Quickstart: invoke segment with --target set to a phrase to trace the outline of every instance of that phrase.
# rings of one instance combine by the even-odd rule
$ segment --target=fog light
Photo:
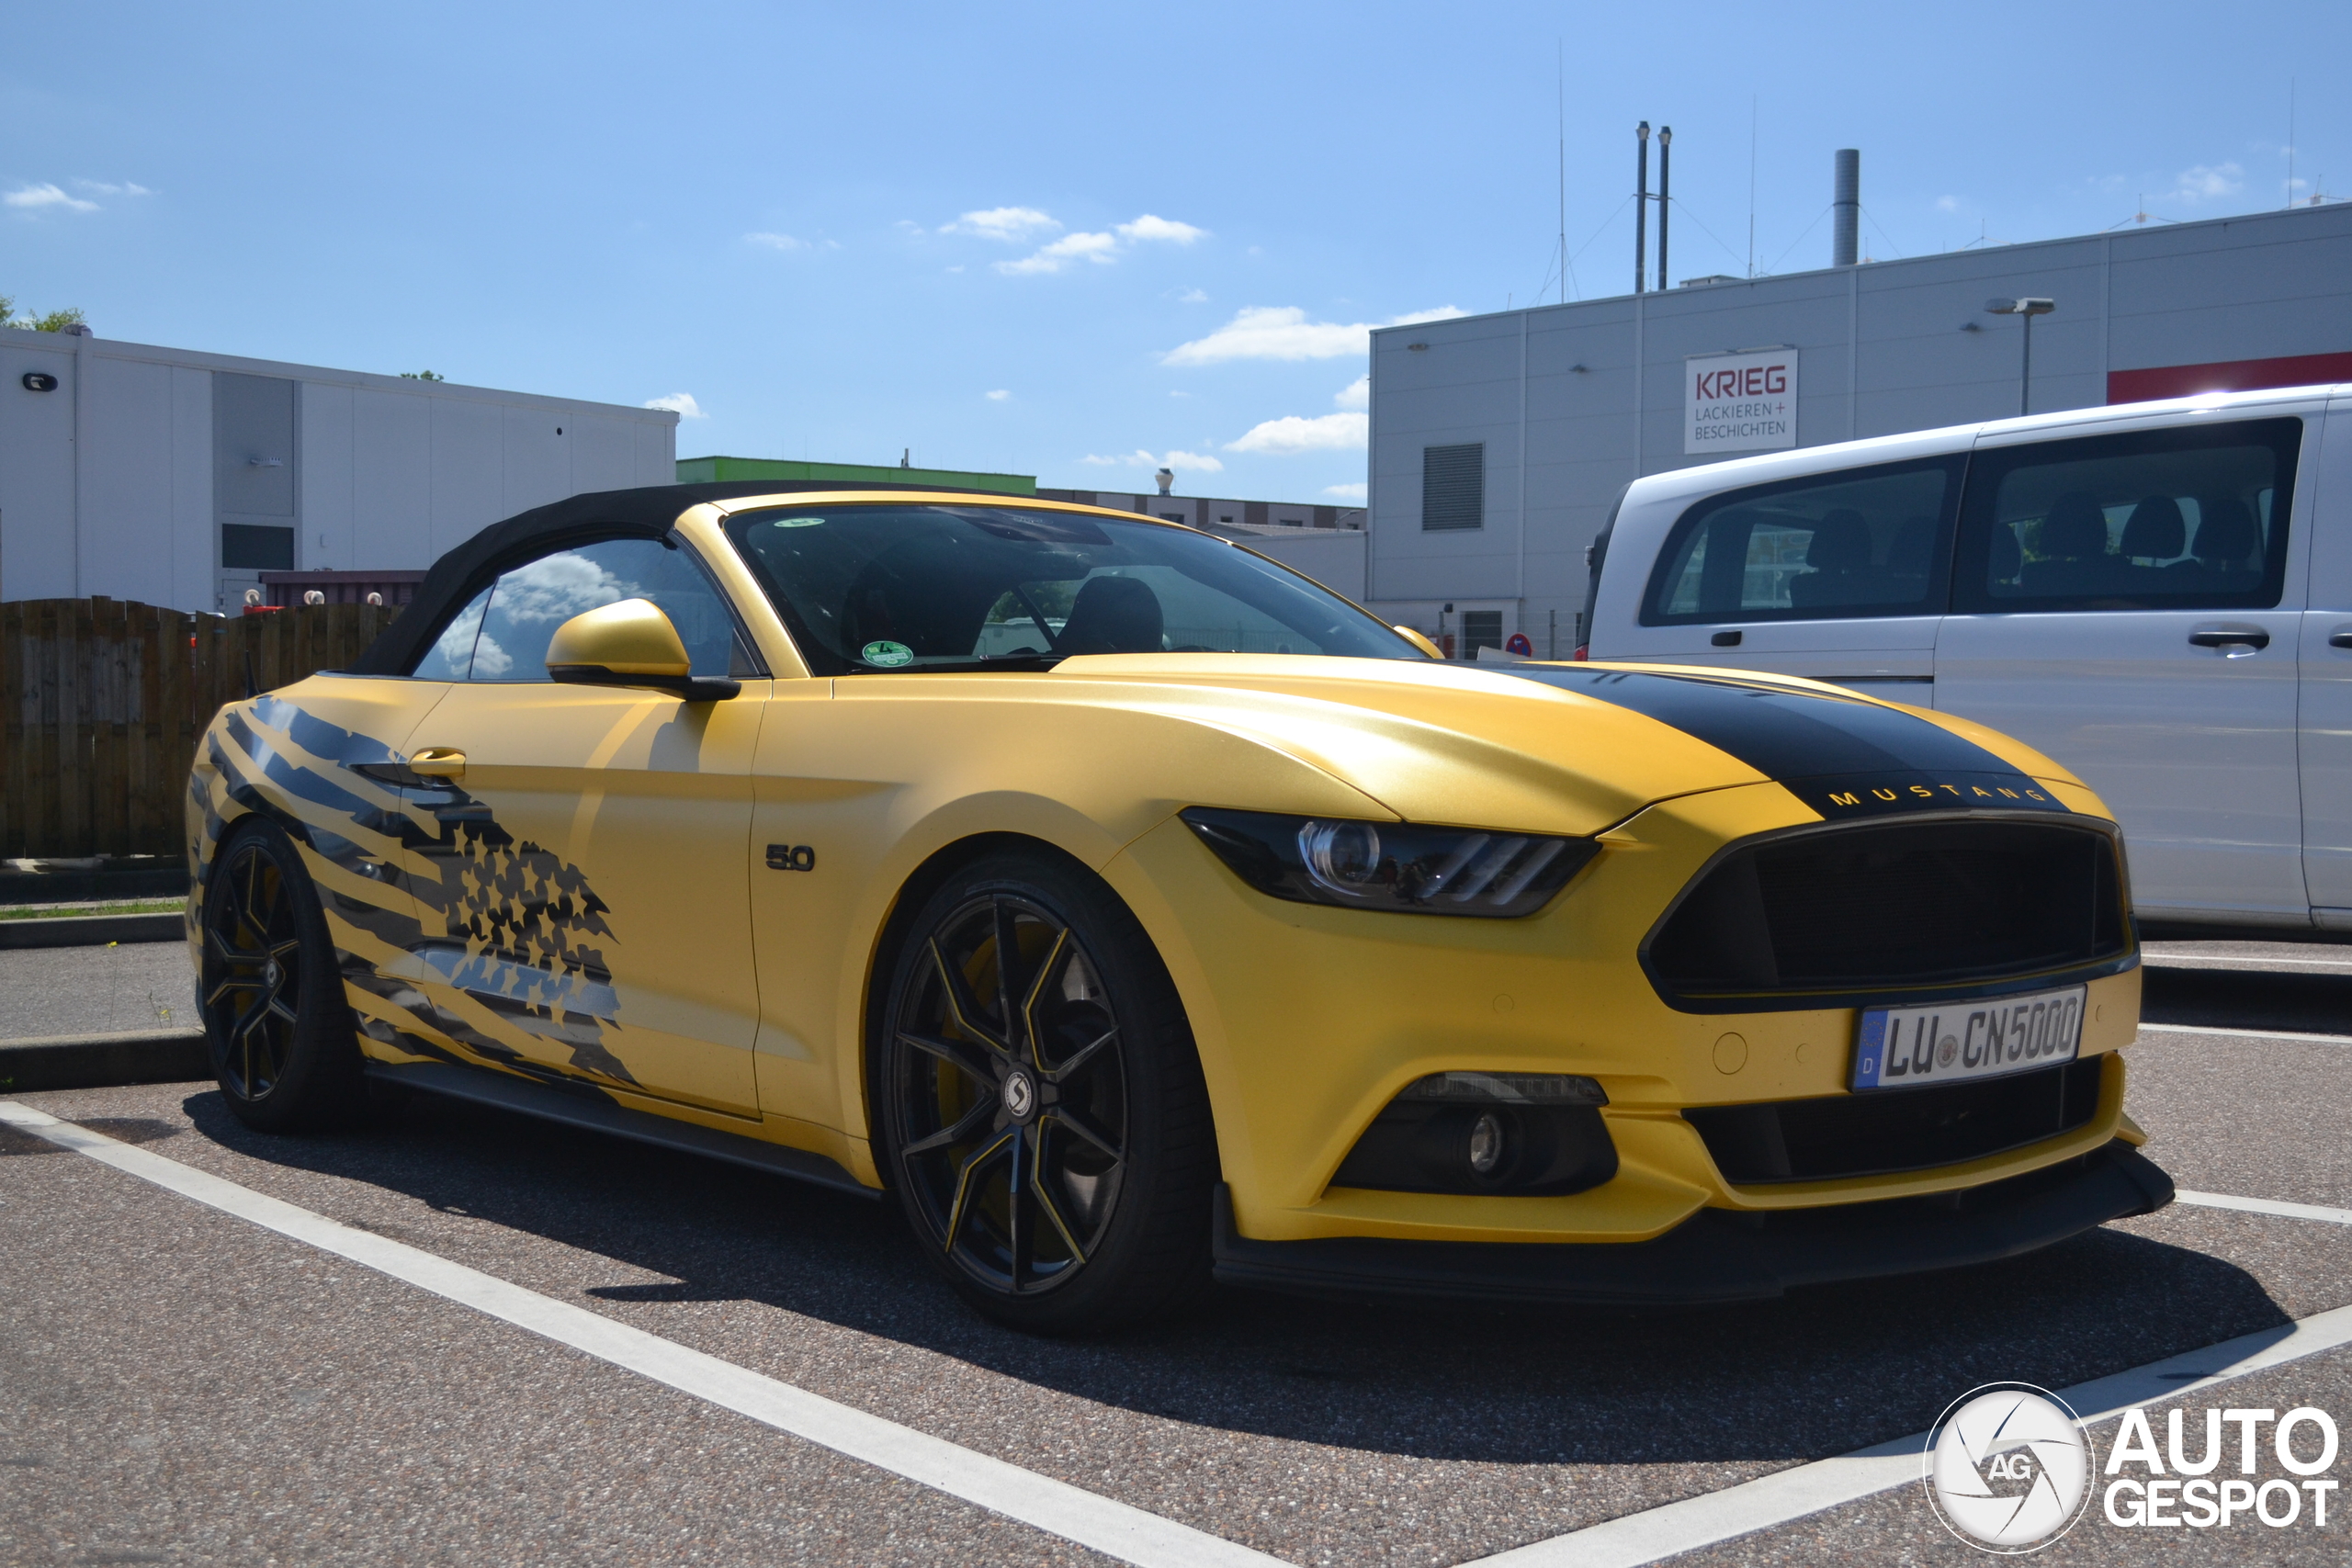
[[[1469,1164],[1474,1171],[1482,1177],[1493,1174],[1502,1162],[1505,1151],[1505,1134],[1502,1123],[1493,1112],[1479,1114],[1471,1128],[1467,1144]]]

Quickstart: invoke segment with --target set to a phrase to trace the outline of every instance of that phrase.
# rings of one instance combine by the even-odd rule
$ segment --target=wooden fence
[[[221,705],[298,680],[318,670],[348,667],[398,613],[392,608],[356,604],[305,606],[231,619],[102,598],[0,602],[0,857],[176,854],[184,850],[182,801],[196,743]]]

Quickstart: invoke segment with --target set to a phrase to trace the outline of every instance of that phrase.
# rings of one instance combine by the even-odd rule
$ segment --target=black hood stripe
[[[1996,754],[1921,717],[1865,701],[1747,683],[1703,675],[1506,666],[1495,671],[1608,702],[1665,723],[1747,764],[1786,787],[1826,818],[1961,807],[2065,811],[2050,792]]]

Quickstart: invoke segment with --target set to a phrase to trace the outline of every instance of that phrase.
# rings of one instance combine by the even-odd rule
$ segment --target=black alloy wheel
[[[215,858],[204,884],[199,992],[202,1018],[215,1076],[232,1110],[249,1124],[272,1132],[323,1125],[347,1118],[363,1101],[361,1066],[353,1023],[318,898],[293,842],[274,825],[256,821],[235,831]]]
[[[899,944],[877,1061],[876,1105],[891,1180],[920,1237],[967,1298],[1006,1325],[1039,1332],[1086,1332],[1124,1326],[1174,1303],[1205,1278],[1213,1145],[1200,1070],[1173,987],[1131,914],[1090,874],[1041,858],[987,862],[953,879],[926,903]]]

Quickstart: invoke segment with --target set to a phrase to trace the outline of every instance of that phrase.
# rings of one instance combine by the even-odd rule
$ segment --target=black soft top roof
[[[967,491],[935,484],[831,480],[758,480],[676,484],[580,494],[520,513],[487,527],[435,561],[409,605],[351,667],[353,674],[403,674],[467,601],[508,567],[532,557],[547,546],[571,536],[664,537],[681,514],[697,504],[763,495],[814,491],[910,491],[968,496],[999,503],[1017,504],[1036,499],[991,491]]]

